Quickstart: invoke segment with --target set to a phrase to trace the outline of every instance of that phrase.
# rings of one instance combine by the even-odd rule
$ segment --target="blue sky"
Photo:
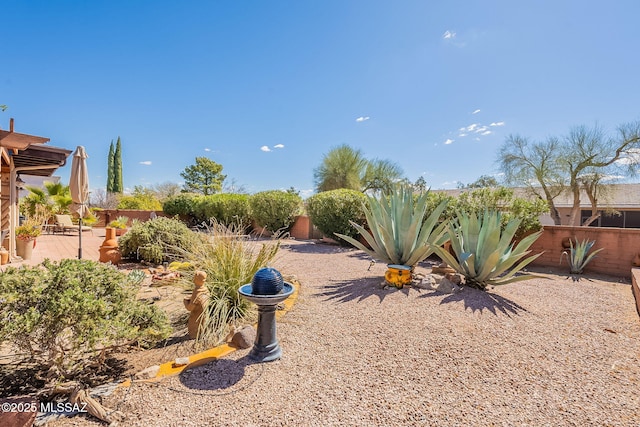
[[[536,139],[565,134],[572,126],[599,124],[612,132],[620,124],[640,119],[640,32],[637,25],[640,3],[634,0],[602,2],[588,1],[240,1],[23,1],[2,1],[0,103],[10,107],[0,115],[0,127],[7,129],[10,116],[15,118],[17,131],[51,138],[51,145],[72,149],[83,144],[88,152],[91,188],[105,188],[107,157],[110,142],[120,136],[123,143],[124,187],[182,181],[179,174],[200,155],[224,165],[224,173],[251,192],[293,187],[308,195],[313,189],[313,170],[329,150],[343,143],[362,150],[367,157],[397,161],[412,182],[422,175],[432,188],[453,188],[457,181],[468,183],[485,174],[497,174],[496,152],[510,132]],[[67,181],[71,162],[57,173]]]

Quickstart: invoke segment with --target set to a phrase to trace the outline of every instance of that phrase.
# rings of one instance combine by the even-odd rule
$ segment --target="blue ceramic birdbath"
[[[293,286],[289,283],[283,281],[281,275],[277,270],[270,268],[266,268],[258,271],[251,283],[241,286],[238,293],[251,302],[258,306],[258,322],[256,338],[252,349],[249,354],[250,359],[260,362],[267,362],[276,360],[281,357],[282,353],[276,334],[276,323],[275,314],[278,304],[282,302],[290,296],[294,290]]]

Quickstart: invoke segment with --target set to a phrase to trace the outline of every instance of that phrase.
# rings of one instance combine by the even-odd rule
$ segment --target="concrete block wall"
[[[566,256],[561,259],[563,249],[562,240],[568,237],[581,241],[587,239],[596,241],[592,250],[604,248],[585,268],[585,272],[594,272],[629,278],[635,257],[640,253],[640,229],[602,228],[591,227],[545,226],[542,234],[531,247],[532,253],[545,252],[532,265],[560,267],[569,269]]]
[[[129,219],[130,223],[132,219],[137,219],[143,222],[149,220],[151,217],[151,211],[145,210],[135,210],[115,209],[105,210],[107,209],[97,212],[98,222],[93,226],[98,227],[104,227],[111,221],[115,219],[120,216],[125,216]],[[157,217],[161,216],[165,217],[169,216],[164,213],[165,212],[161,211],[155,211]]]

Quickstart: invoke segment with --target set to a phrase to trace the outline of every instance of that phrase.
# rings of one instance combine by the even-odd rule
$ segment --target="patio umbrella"
[[[79,223],[79,238],[78,259],[82,259],[82,221],[89,211],[87,204],[89,196],[89,182],[86,161],[87,156],[83,146],[78,146],[73,156],[70,178],[70,191],[72,200],[71,211],[78,213],[80,218]]]

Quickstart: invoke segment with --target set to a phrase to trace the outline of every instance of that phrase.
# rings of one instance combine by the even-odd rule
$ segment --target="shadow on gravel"
[[[224,394],[233,393],[246,388],[259,379],[264,370],[263,364],[257,363],[246,356],[238,360],[218,359],[200,366],[186,369],[179,374],[179,381],[186,387],[193,390],[217,390]]]
[[[377,296],[381,303],[390,292],[401,292],[408,296],[409,287],[400,290],[392,289],[383,289],[381,285],[385,279],[381,277],[369,277],[359,279],[344,281],[336,281],[323,287],[323,292],[319,295],[324,297],[328,300],[336,300],[339,302],[348,302],[353,300],[362,301],[371,296]]]
[[[474,312],[479,311],[481,312],[486,309],[495,315],[500,312],[508,316],[512,314],[518,315],[521,312],[528,312],[525,308],[513,301],[496,294],[467,287],[463,287],[463,290],[454,294],[444,294],[434,291],[420,296],[420,298],[439,297],[446,295],[439,304],[443,304],[457,302],[464,302],[464,309],[470,309]]]

